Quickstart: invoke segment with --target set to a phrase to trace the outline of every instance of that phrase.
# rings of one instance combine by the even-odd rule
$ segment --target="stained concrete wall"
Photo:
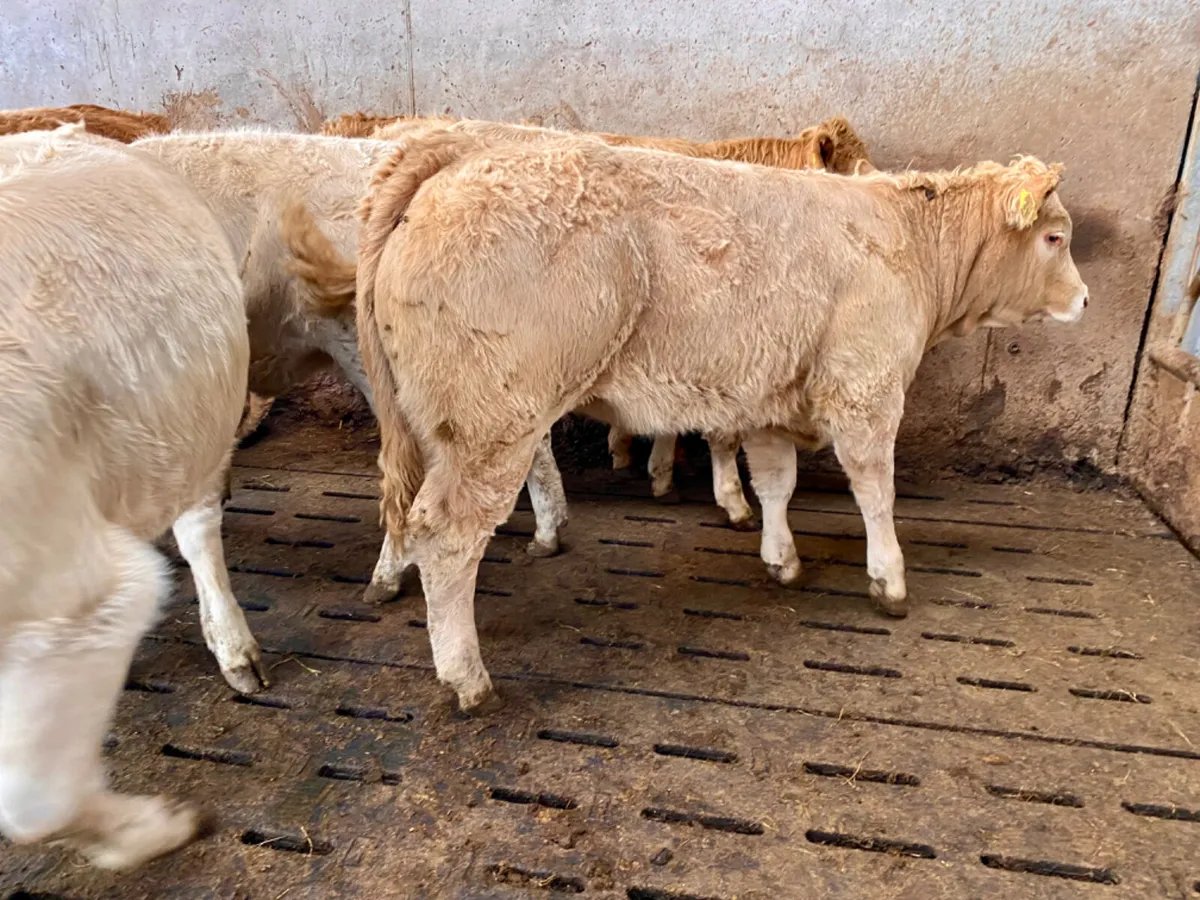
[[[910,403],[902,451],[930,463],[1088,458],[1113,466],[1165,222],[1160,207],[1174,184],[1200,60],[1200,8],[1191,0],[1079,0],[1062,4],[1004,0],[965,5],[949,0],[849,0],[841,4],[748,0],[720,3],[533,0],[405,0],[390,6],[360,1],[293,0],[280,10],[223,0],[5,0],[0,26],[0,107],[89,102],[165,110],[179,122],[199,126],[248,121],[311,129],[324,117],[354,109],[384,112],[448,112],[592,129],[705,137],[790,133],[834,113],[850,116],[883,166],[948,166],[1027,151],[1068,165],[1063,197],[1077,219],[1076,255],[1094,299],[1083,324],[980,335],[936,349],[924,367]]]

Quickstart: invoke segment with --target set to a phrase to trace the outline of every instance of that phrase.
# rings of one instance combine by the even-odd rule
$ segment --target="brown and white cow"
[[[395,115],[377,115],[358,111],[344,114],[324,122],[321,129],[322,135],[355,138],[387,139],[386,135],[379,135],[380,130],[401,121],[454,121],[452,117]]]
[[[795,446],[833,444],[865,519],[870,594],[889,615],[908,612],[904,565],[893,522],[893,448],[907,390],[927,349],[950,335],[1050,318],[1071,323],[1081,316],[1089,296],[1070,255],[1071,220],[1055,192],[1061,168],[1025,156],[1010,165],[987,163],[951,173],[872,174],[855,178],[694,159],[566,137],[533,145],[489,145],[470,135],[445,133],[409,144],[381,167],[364,207],[357,284],[358,333],[382,428],[383,513],[388,532],[421,569],[435,666],[467,711],[487,707],[494,690],[479,653],[472,603],[478,564],[493,530],[509,516],[534,451],[556,419],[576,408],[636,432],[719,431],[744,434],[752,481],[763,507],[762,557],[777,580],[793,583],[801,570],[786,514],[796,475]]]
[[[0,138],[0,419],[0,810],[0,832],[19,843],[55,838],[77,849],[102,868],[126,868],[173,849],[194,836],[200,819],[192,807],[161,797],[124,795],[108,790],[100,750],[137,643],[155,618],[169,587],[168,566],[150,542],[170,527],[197,583],[203,632],[231,682],[257,681],[258,649],[231,594],[220,545],[221,501],[245,390],[249,355],[241,287],[225,233],[188,183],[150,158],[72,127]]]

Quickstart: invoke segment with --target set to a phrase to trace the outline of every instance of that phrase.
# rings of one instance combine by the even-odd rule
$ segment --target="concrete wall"
[[[5,0],[0,26],[0,107],[89,102],[165,110],[185,125],[257,122],[311,129],[324,117],[351,110],[447,112],[603,130],[713,137],[792,132],[833,113],[850,116],[884,166],[948,166],[1025,151],[1067,163],[1063,197],[1077,219],[1076,257],[1092,290],[1093,304],[1081,326],[991,333],[938,348],[924,367],[912,398],[902,452],[930,463],[1091,458],[1107,468],[1113,465],[1164,227],[1160,207],[1174,184],[1200,61],[1200,8],[1191,0],[1079,0],[1065,4],[1002,0],[965,5],[949,0],[849,0],[841,4],[748,0],[720,3],[533,0],[404,0],[390,7],[358,0],[294,0],[278,11],[227,0]]]

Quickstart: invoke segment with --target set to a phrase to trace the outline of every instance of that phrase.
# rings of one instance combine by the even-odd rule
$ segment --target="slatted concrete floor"
[[[553,560],[531,560],[522,551],[533,521],[522,505],[494,541],[481,571],[477,604],[484,657],[509,703],[502,713],[480,720],[459,719],[433,676],[419,595],[374,610],[357,602],[378,544],[372,454],[321,431],[268,440],[241,454],[225,531],[234,586],[268,655],[274,684],[266,695],[238,699],[224,686],[201,643],[186,569],[164,621],[140,651],[107,754],[120,788],[190,795],[220,814],[215,836],[127,877],[95,874],[59,850],[0,850],[0,896],[6,900],[112,898],[547,898],[562,894],[635,900],[747,900],[751,898],[1194,897],[1200,893],[1200,566],[1137,501],[1119,494],[950,482],[904,491],[897,508],[915,608],[906,621],[879,618],[866,601],[862,526],[850,496],[836,488],[798,492],[790,516],[808,572],[799,590],[772,585],[757,557],[757,536],[719,527],[719,512],[697,491],[669,508],[643,497],[647,486],[597,473],[570,484],[569,552]]]

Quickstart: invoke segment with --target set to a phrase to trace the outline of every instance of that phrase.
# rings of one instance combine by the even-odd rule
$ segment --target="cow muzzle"
[[[1064,323],[1073,323],[1080,320],[1089,302],[1089,292],[1086,286],[1083,286],[1073,299],[1069,307],[1063,311],[1051,311],[1050,316],[1057,321]]]

